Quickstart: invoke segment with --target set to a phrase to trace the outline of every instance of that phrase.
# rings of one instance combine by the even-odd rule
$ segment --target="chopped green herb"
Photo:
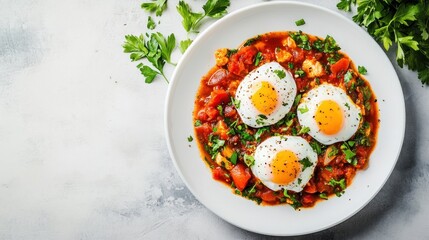
[[[302,171],[303,171],[307,168],[313,166],[313,163],[306,157],[299,161],[302,165],[303,167]]]
[[[346,187],[345,179],[343,178],[339,180],[338,181],[334,179],[331,179],[328,184],[333,187],[339,186],[342,190],[345,190],[347,186]]]
[[[253,156],[245,154],[244,157],[244,161],[247,166],[250,167],[254,165],[254,161],[255,161]]]
[[[350,106],[347,102],[343,105],[349,109],[347,110],[350,110]]]
[[[300,19],[296,21],[295,22],[296,26],[300,26],[305,24],[305,20],[304,19]]]
[[[258,66],[263,57],[261,52],[258,52],[255,57],[254,64],[254,66]]]
[[[308,109],[307,105],[303,106],[305,107],[298,108],[298,110],[301,114],[305,113],[309,111],[309,107]]]
[[[255,134],[254,136],[257,141],[259,142],[261,140],[260,138],[264,132],[269,132],[270,128],[269,130],[269,127],[261,127],[263,128],[259,128]]]
[[[333,170],[332,166],[326,166],[325,169],[330,172],[334,171]]]
[[[327,200],[328,198],[327,194],[325,193],[320,193],[319,196],[321,198]]]
[[[349,69],[349,72],[348,70],[344,76],[344,82],[347,83],[353,78],[353,75],[351,71]]]
[[[297,94],[294,101],[294,106],[297,106],[299,103],[302,97],[302,95],[301,94]]]
[[[260,38],[259,34],[257,37],[251,38],[247,40],[244,44],[244,46],[248,46],[253,44],[255,42],[260,39]]]
[[[294,68],[294,64],[291,62],[289,62],[288,65],[289,69],[293,69]]]
[[[236,151],[234,151],[230,158],[230,162],[235,165],[237,164],[238,154]]]
[[[338,148],[333,145],[331,147],[331,151],[329,152],[328,157],[330,158],[337,155],[339,150],[338,149]]]
[[[218,111],[221,116],[223,115],[223,109],[222,105],[218,105],[217,108]]]
[[[151,16],[148,16],[147,24],[147,28],[151,30],[155,29],[156,25]]]
[[[367,73],[367,69],[363,66],[358,66],[358,72],[363,75],[366,75]]]
[[[313,141],[313,139],[310,143],[310,145],[317,154],[320,155],[322,152],[322,148],[320,144],[317,141]]]
[[[304,127],[303,126],[297,134],[298,135],[305,134],[309,132],[310,130],[310,128],[305,126]]]
[[[234,97],[231,97],[231,101],[237,110],[238,109],[240,108],[240,105],[241,101],[233,98]]]
[[[292,204],[290,204],[295,210],[302,206],[302,205],[296,198],[295,194],[288,194],[288,192],[285,188],[284,190],[283,193],[284,196],[292,201]]]
[[[195,127],[201,126],[202,124],[200,120],[196,120],[194,124]]]
[[[305,76],[305,72],[301,69],[297,69],[295,72],[295,75],[299,77],[301,77]]]
[[[274,69],[274,73],[281,79],[285,78],[286,77],[286,73],[282,70],[277,70],[279,69],[275,70]]]
[[[187,138],[188,142],[192,142],[193,141],[193,137],[191,135]]]

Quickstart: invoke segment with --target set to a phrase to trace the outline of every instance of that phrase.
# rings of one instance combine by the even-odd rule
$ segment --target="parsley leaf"
[[[303,114],[309,111],[309,109],[306,104],[305,106],[298,108],[298,111],[302,114]]]
[[[182,40],[179,44],[179,48],[182,54],[184,53],[191,44],[194,41],[190,39],[185,39],[187,40]]]
[[[137,61],[145,57],[148,53],[148,49],[146,48],[143,35],[138,36],[130,35],[126,35],[125,38],[125,43],[123,44],[123,48],[125,53],[131,53],[130,56],[131,61]]]
[[[156,25],[154,21],[151,16],[148,16],[147,24],[147,28],[151,30],[155,29]]]
[[[279,69],[275,70],[274,69],[274,73],[281,79],[285,78],[286,77],[286,73],[282,70],[277,70]]]
[[[231,163],[235,165],[237,164],[238,154],[238,153],[234,151],[231,156],[229,160],[230,160]]]
[[[363,66],[358,66],[358,72],[363,75],[366,75],[367,73],[367,69]]]
[[[193,141],[193,137],[191,135],[187,138],[188,142],[192,142]]]
[[[170,34],[166,39],[161,33],[158,32],[151,35],[154,36],[159,45],[159,49],[161,50],[161,54],[165,61],[173,65],[175,65],[175,64],[171,62],[171,55],[176,46],[176,40],[174,34]]]
[[[141,74],[145,77],[145,83],[152,83],[155,77],[160,73],[154,70],[148,66],[147,66],[142,63],[141,63],[136,67],[140,70]]]
[[[245,154],[244,157],[244,161],[247,166],[250,167],[254,165],[254,162],[255,160],[253,156]]]
[[[339,0],[341,1],[337,4],[337,8],[341,10],[347,11],[347,12],[351,11],[351,5],[352,3],[356,4],[356,0]]]
[[[302,171],[303,171],[307,168],[313,166],[313,163],[306,157],[299,161],[302,165],[303,167]]]
[[[200,25],[201,19],[202,21],[205,17],[218,18],[223,17],[227,13],[226,9],[230,4],[230,0],[208,0],[203,7],[204,13],[197,12],[193,12],[188,4],[184,0],[180,0],[176,8],[179,13],[183,18],[182,23],[183,26],[187,32],[197,32]]]
[[[141,4],[141,8],[145,9],[147,11],[152,13],[155,12],[156,14],[156,16],[161,16],[163,12],[167,7],[167,0],[152,0],[152,2],[148,2],[144,3]]]

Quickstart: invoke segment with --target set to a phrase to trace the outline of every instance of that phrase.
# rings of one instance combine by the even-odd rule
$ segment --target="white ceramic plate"
[[[335,225],[349,218],[366,205],[380,190],[393,170],[400,152],[403,140],[405,127],[405,110],[403,94],[398,78],[388,58],[376,42],[361,28],[338,13],[312,5],[294,2],[273,2],[256,5],[233,12],[217,22],[198,36],[176,67],[169,87],[165,113],[165,126],[169,152],[178,171],[186,185],[199,201],[216,214],[230,223],[250,231],[271,235],[299,235],[319,231]],[[272,31],[295,31],[297,30],[321,37],[328,35],[333,36],[343,51],[347,53],[357,65],[364,65],[368,71],[367,78],[377,96],[380,110],[380,125],[377,145],[371,156],[368,169],[358,172],[353,182],[342,197],[332,197],[327,201],[318,202],[315,207],[296,211],[288,205],[274,206],[260,206],[249,200],[233,194],[231,189],[212,179],[211,172],[202,159],[195,142],[189,143],[187,137],[194,134],[192,116],[195,97],[201,79],[215,63],[213,53],[220,48],[237,48],[243,41],[256,35]],[[295,21],[302,18],[306,21],[305,25],[297,27]]]

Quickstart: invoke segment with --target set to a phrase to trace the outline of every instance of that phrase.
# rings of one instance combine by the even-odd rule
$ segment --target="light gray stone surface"
[[[168,85],[160,79],[148,86],[121,47],[125,34],[139,34],[146,31],[147,14],[139,8],[142,1],[120,0],[91,1],[87,0],[0,0],[0,239],[260,239],[271,238],[242,230],[223,221],[200,204],[189,192],[174,168],[166,148],[163,124],[165,96]],[[399,68],[395,62],[394,52],[389,52],[389,56],[400,78],[405,97],[407,117],[405,141],[397,166],[381,192],[362,210],[350,219],[330,229],[311,235],[296,237],[291,239],[429,239],[428,173],[429,124],[429,88],[420,84],[415,73]],[[180,41],[187,35],[180,24],[180,17],[174,8],[178,1],[169,0],[167,10],[161,18],[156,30],[165,33],[174,32]],[[262,0],[232,1],[230,12]],[[336,0],[305,1],[336,10]],[[202,1],[189,1],[194,8],[204,5]],[[166,75],[171,76],[174,67],[166,66]],[[181,55],[177,50],[173,59],[177,62]],[[214,21],[206,21],[204,29]],[[342,13],[350,18],[352,14]]]

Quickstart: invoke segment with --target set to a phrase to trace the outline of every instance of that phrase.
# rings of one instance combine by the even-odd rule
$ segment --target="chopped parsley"
[[[258,66],[260,62],[263,58],[262,53],[260,52],[258,52],[255,57],[254,64],[254,66]]]
[[[249,167],[253,166],[254,164],[255,159],[254,158],[253,156],[245,154],[243,160],[244,158],[244,163]]]
[[[363,66],[358,66],[358,72],[363,75],[366,75],[367,73],[367,69]]]
[[[231,156],[230,158],[230,162],[235,165],[237,164],[238,154],[236,151],[234,151]]]
[[[296,26],[301,26],[305,24],[305,20],[304,19],[300,19],[296,21],[295,22]]]
[[[309,107],[308,109],[307,105],[303,106],[305,107],[298,108],[298,110],[301,114],[305,113],[309,111]]]
[[[302,171],[303,171],[307,168],[313,166],[313,163],[306,157],[299,161],[303,167]]]
[[[274,69],[274,73],[281,79],[285,78],[286,77],[286,73],[282,70],[277,70],[279,69],[275,70]]]
[[[305,134],[309,132],[310,130],[310,128],[305,126],[304,127],[303,126],[297,134],[298,135]]]
[[[193,137],[191,135],[187,138],[188,142],[192,142],[193,141]]]

